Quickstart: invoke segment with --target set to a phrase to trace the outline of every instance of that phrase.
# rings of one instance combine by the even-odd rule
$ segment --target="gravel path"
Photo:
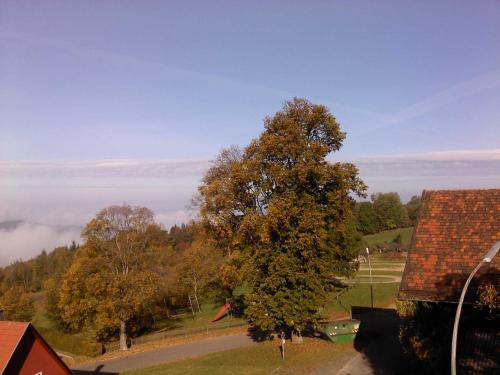
[[[156,349],[144,352],[131,354],[131,356],[93,363],[74,368],[75,375],[106,374],[118,374],[123,371],[142,368],[174,361],[186,358],[200,356],[215,352],[227,350],[254,345],[255,343],[246,333],[233,335],[222,336],[186,344]]]

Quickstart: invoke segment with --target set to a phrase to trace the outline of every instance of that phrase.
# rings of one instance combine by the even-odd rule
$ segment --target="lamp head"
[[[483,261],[487,262],[491,262],[500,249],[500,241],[497,241],[484,256],[483,259]]]

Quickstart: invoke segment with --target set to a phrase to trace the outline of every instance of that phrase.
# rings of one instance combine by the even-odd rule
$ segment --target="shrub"
[[[430,374],[445,373],[449,372],[450,350],[452,327],[456,306],[448,304],[423,302],[419,301],[397,301],[396,306],[398,314],[401,318],[400,333],[400,340],[404,351],[409,358],[422,374]]]

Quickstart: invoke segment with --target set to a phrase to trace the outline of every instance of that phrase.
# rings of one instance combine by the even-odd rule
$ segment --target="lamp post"
[[[370,289],[371,303],[371,307],[373,311],[373,288],[372,273],[370,257],[369,249],[367,246],[366,251],[368,259],[369,266],[370,282]]]
[[[472,279],[475,274],[484,263],[490,263],[500,249],[500,241],[497,241],[484,256],[478,265],[474,269],[471,273],[466,281],[461,294],[457,308],[455,316],[452,338],[451,361],[451,374],[456,375],[456,351],[458,331],[459,321],[462,307],[466,292],[469,285]]]

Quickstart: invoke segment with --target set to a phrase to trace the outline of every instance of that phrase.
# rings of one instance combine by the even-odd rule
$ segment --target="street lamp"
[[[370,276],[370,289],[371,303],[371,307],[373,311],[373,286],[372,275],[372,271],[370,257],[369,249],[370,248],[366,247],[366,251],[368,259]]]
[[[490,263],[500,249],[500,241],[497,241],[484,256],[478,265],[474,269],[469,276],[463,288],[459,301],[456,312],[454,323],[452,339],[451,364],[451,374],[456,375],[456,352],[458,329],[459,321],[463,302],[464,300],[467,289],[474,275],[485,262]]]

